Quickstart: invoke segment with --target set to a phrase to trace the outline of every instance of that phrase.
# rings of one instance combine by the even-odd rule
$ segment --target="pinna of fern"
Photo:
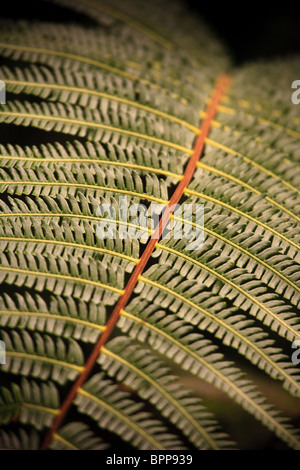
[[[282,61],[266,64],[252,64],[233,70],[224,48],[205,27],[175,2],[151,2],[152,7],[134,0],[126,12],[122,2],[56,0],[48,2],[56,13],[77,10],[77,23],[1,21],[0,53],[3,64],[0,78],[6,83],[8,100],[0,110],[0,121],[7,134],[0,148],[0,283],[0,314],[1,338],[6,344],[6,364],[1,366],[0,409],[0,447],[11,449],[113,449],[116,445],[123,449],[232,449],[240,446],[240,431],[231,433],[231,423],[204,391],[217,394],[220,403],[227,403],[248,422],[255,422],[266,439],[274,439],[279,448],[300,448],[300,439],[295,419],[289,419],[286,403],[299,403],[300,381],[298,368],[291,360],[291,344],[300,337],[299,316],[299,122],[284,93],[275,93],[272,76],[282,69]],[[221,73],[232,74],[231,83],[216,105],[203,151],[190,181],[183,189],[179,202],[204,205],[204,243],[196,251],[187,250],[183,239],[158,239],[111,329],[112,318],[148,248],[153,233],[145,228],[144,240],[97,238],[97,226],[102,219],[97,209],[104,202],[118,210],[121,195],[126,195],[128,204],[158,202],[166,207],[186,177],[198,137],[205,129],[217,79]],[[299,58],[285,62],[286,73],[292,79],[299,64]],[[177,210],[169,216],[174,225],[182,222],[182,214]],[[284,404],[270,390],[280,391]],[[194,212],[189,225],[198,226]],[[68,412],[62,414],[63,404],[68,402]],[[90,359],[98,342],[100,351]],[[89,375],[81,380],[89,363]]]

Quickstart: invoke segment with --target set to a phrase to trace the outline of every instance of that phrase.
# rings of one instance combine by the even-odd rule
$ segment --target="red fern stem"
[[[206,110],[205,116],[200,127],[199,133],[196,139],[193,151],[185,170],[184,175],[177,186],[164,211],[155,230],[150,239],[129,280],[122,295],[118,301],[105,327],[86,362],[82,371],[74,383],[64,401],[54,421],[45,438],[41,448],[43,450],[47,449],[54,435],[57,431],[69,410],[78,391],[90,374],[101,352],[102,347],[106,344],[119,318],[121,312],[125,307],[128,302],[137,283],[139,278],[148,262],[157,242],[160,238],[170,219],[175,207],[179,202],[184,192],[191,180],[195,171],[197,164],[203,153],[205,142],[211,128],[212,122],[222,98],[224,95],[230,83],[230,78],[226,75],[221,75],[214,88],[211,100]]]

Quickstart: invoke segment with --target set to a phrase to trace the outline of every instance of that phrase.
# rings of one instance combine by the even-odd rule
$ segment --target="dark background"
[[[222,39],[227,43],[236,63],[239,64],[252,59],[280,57],[298,53],[300,55],[300,2],[279,2],[275,7],[275,2],[266,4],[262,2],[235,2],[231,4],[228,0],[221,3],[212,1],[204,2],[200,0],[186,0],[186,2],[192,10],[201,15],[213,28]]]
[[[236,3],[208,1],[194,0],[181,0],[195,13],[204,18],[222,40],[227,44],[236,64],[240,64],[251,59],[281,57],[297,53],[300,54],[300,1],[293,5],[289,2],[265,6],[263,2],[244,2]],[[37,0],[19,3],[12,0],[1,1],[0,12],[0,17],[21,18],[35,18],[61,22],[76,21],[77,15],[61,7],[61,15],[57,19],[57,4],[56,6]]]

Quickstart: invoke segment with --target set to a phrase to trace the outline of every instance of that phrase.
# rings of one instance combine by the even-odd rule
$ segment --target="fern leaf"
[[[6,363],[0,365],[3,384],[0,388],[0,449],[157,449],[161,450],[228,449],[239,447],[239,436],[230,436],[231,424],[219,410],[225,402],[256,419],[262,433],[275,436],[289,448],[300,449],[299,432],[283,402],[299,403],[300,378],[297,366],[291,362],[291,344],[299,338],[300,273],[299,122],[295,107],[288,106],[290,89],[285,86],[298,74],[299,58],[247,65],[233,69],[224,48],[200,20],[192,16],[177,2],[153,0],[142,5],[136,0],[125,6],[118,0],[107,3],[96,0],[44,0],[52,3],[53,11],[76,11],[77,23],[1,20],[0,54],[3,65],[0,78],[7,86],[7,103],[0,108],[0,121],[6,133],[0,148],[0,335],[6,346]],[[125,222],[118,214],[115,223],[118,228],[140,229],[142,238],[99,237],[98,230],[105,218],[98,206],[106,203],[118,213],[123,195],[129,205],[142,202],[147,208],[153,203],[161,204],[160,223],[155,228],[148,218],[143,226],[132,213]],[[191,252],[183,239],[161,237],[169,222],[176,229],[184,222],[192,229],[203,229],[204,243]],[[187,222],[178,207],[170,211],[171,202],[204,205],[204,228],[200,224],[193,209]],[[220,403],[205,399],[204,385],[220,396]],[[218,76],[230,72],[232,77],[229,89],[227,76],[217,81]],[[283,398],[281,402],[275,396],[278,389]]]

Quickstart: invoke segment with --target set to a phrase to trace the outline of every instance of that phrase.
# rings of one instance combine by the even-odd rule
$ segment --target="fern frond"
[[[172,316],[166,315],[155,306],[148,306],[143,303],[143,314],[141,318],[141,302],[131,301],[129,308],[130,312],[123,311],[118,324],[122,331],[143,343],[147,342],[153,349],[172,360],[186,371],[214,385],[226,393],[239,404],[261,421],[280,437],[294,447],[298,448],[297,431],[291,429],[289,424],[285,425],[286,420],[279,416],[277,411],[271,409],[270,404],[264,404],[265,400],[254,387],[250,381],[242,378],[241,372],[228,361],[224,361],[222,355],[217,352],[217,348],[208,340],[203,338],[200,333],[194,334],[191,326],[180,320],[173,320]]]
[[[131,442],[139,448],[144,450],[157,449],[161,450],[168,449],[179,449],[183,446],[168,430],[158,419],[151,419],[150,413],[145,411],[140,404],[138,404],[131,400],[127,393],[120,391],[114,383],[108,380],[105,380],[101,374],[96,374],[85,384],[84,388],[80,389],[75,401],[75,403],[81,413],[86,413],[100,427],[104,427]]]
[[[217,449],[230,445],[224,434],[216,432],[217,428],[216,424],[203,408],[198,400],[192,397],[177,383],[176,378],[169,375],[169,370],[148,351],[131,342],[128,338],[118,337],[111,341],[103,351],[99,361],[108,374],[116,378],[119,382],[123,382],[130,388],[135,390],[141,398],[149,400],[163,416],[177,426],[195,447]]]
[[[48,427],[52,424],[53,416],[58,413],[59,402],[59,398],[57,390],[52,382],[39,385],[33,381],[29,381],[23,378],[20,385],[15,384],[11,384],[10,389],[3,387],[0,388],[0,421],[2,426],[13,420],[17,420],[24,425],[32,425],[35,429],[40,430],[44,427]]]
[[[95,437],[93,433],[88,426],[80,422],[73,422],[66,425],[60,430],[59,434],[56,434],[51,444],[51,449],[56,450],[77,450],[81,449],[88,450],[106,450],[110,447],[105,442],[98,437]]]
[[[7,348],[6,359],[6,364],[2,366],[4,371],[9,371],[14,374],[18,374],[25,376],[39,377],[43,380],[51,379],[63,385],[68,380],[74,380],[78,374],[82,370],[83,362],[83,355],[78,343],[71,339],[66,342],[58,338],[53,339],[50,335],[41,336],[38,332],[32,335],[25,331],[18,332],[13,330],[10,334],[3,331],[2,336]]]
[[[190,16],[178,2],[153,0],[148,4],[133,0],[126,7],[118,0],[107,3],[96,0],[51,0],[53,13],[61,7],[76,11],[76,23],[0,20],[1,79],[7,84],[7,103],[0,108],[0,120],[7,133],[0,150],[0,310],[1,339],[6,345],[6,364],[0,364],[4,384],[0,388],[0,448],[11,449],[135,449],[230,449],[234,447],[226,420],[212,400],[203,400],[203,382],[238,410],[257,419],[263,430],[292,448],[300,449],[300,435],[285,407],[268,389],[274,387],[287,400],[300,398],[300,378],[298,369],[291,359],[291,343],[299,337],[300,274],[299,123],[295,107],[288,106],[290,88],[279,93],[276,87],[292,80],[299,67],[299,58],[265,64],[250,64],[233,70],[231,86],[226,75],[231,65],[223,47],[197,18]],[[126,221],[116,218],[117,227],[142,229],[142,239],[99,238],[97,229],[104,219],[98,207],[107,203],[118,213],[121,197],[126,195],[128,205],[161,203],[160,224],[154,230],[149,218],[143,228],[132,214]],[[168,227],[168,221],[176,229],[184,222],[192,229],[204,230],[204,243],[193,251],[187,249],[184,239],[154,237]],[[204,205],[204,227],[200,226],[194,209],[186,221],[179,209],[169,210],[173,201]],[[186,389],[186,378],[193,378],[193,390]],[[282,77],[274,85],[273,75]]]
[[[17,432],[9,431],[2,429],[0,431],[0,450],[38,450],[40,445],[40,438],[38,432],[34,430],[28,432],[25,427],[20,426]]]

